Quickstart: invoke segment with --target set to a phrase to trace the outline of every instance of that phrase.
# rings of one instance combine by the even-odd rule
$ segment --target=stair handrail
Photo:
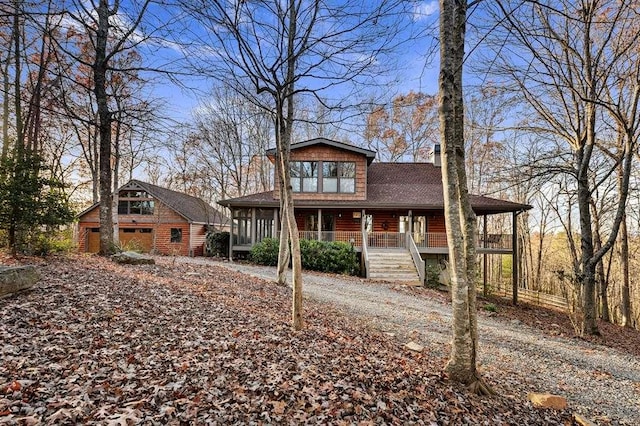
[[[425,266],[425,262],[420,255],[416,244],[410,232],[406,232],[406,247],[410,252],[415,266],[418,272],[419,278],[421,285],[425,285],[425,273],[426,275]]]
[[[366,231],[362,231],[362,244],[361,253],[365,269],[365,276],[367,279],[370,278],[369,259],[368,248],[367,239],[368,241],[368,236]]]

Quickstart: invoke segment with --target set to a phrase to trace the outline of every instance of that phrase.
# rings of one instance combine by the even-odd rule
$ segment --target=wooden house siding
[[[153,230],[151,249],[158,253],[168,255],[182,255],[186,256],[198,252],[202,255],[202,246],[205,230],[203,225],[193,225],[193,229],[198,229],[198,238],[189,246],[191,227],[187,220],[172,209],[156,199],[153,215],[118,215],[118,225],[120,229],[142,229],[149,228]],[[79,252],[85,252],[95,247],[88,247],[91,229],[99,227],[99,205],[79,217],[78,248]],[[182,241],[178,243],[171,243],[171,228],[178,228],[182,230]],[[197,251],[197,241],[200,241],[200,247]]]
[[[428,217],[427,222],[427,233],[446,233],[445,223],[445,219],[443,215],[439,215],[435,216]]]

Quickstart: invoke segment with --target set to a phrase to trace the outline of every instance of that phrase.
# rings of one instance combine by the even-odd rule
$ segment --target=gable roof
[[[444,210],[444,200],[441,173],[441,169],[430,163],[373,163],[368,167],[367,184],[367,199],[363,201],[353,200],[300,200],[296,199],[294,203],[296,207],[321,208],[339,207],[348,208],[383,209],[399,208],[431,210]],[[471,203],[476,214],[491,214],[521,211],[531,209],[532,206],[479,195],[471,195]],[[274,190],[236,198],[219,201],[219,204],[229,207],[275,207],[279,205],[279,201],[274,198]]]
[[[375,158],[377,152],[345,143],[325,138],[315,138],[308,140],[291,144],[291,150],[293,150],[316,145],[324,145],[352,152],[358,154],[363,155],[367,157],[367,163],[370,165]],[[276,156],[276,148],[271,148],[266,151],[266,155],[270,157]]]
[[[216,209],[200,198],[138,180],[133,179],[119,188],[118,191],[130,189],[135,190],[137,189],[145,191],[153,197],[169,207],[188,221],[194,223],[201,223],[208,224],[229,222],[229,219]],[[78,217],[82,216],[99,205],[98,202],[79,214]]]

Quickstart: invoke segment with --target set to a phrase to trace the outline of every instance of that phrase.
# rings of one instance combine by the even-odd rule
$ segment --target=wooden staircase
[[[420,279],[410,252],[404,249],[370,249],[368,250],[369,258],[369,278],[373,280],[396,282],[406,285],[421,285]]]

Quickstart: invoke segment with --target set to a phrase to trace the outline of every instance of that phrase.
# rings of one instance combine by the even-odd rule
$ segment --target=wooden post
[[[272,233],[271,238],[275,238],[276,235],[279,235],[278,230],[279,232],[279,225],[278,220],[279,222],[278,208],[274,208],[273,211],[273,218]]]
[[[251,211],[251,230],[250,228],[251,236],[251,244],[252,246],[256,244],[257,223],[256,216],[256,208],[252,208]]]
[[[410,210],[408,211],[409,223],[409,227],[408,231],[411,236],[412,234],[412,239],[413,237],[413,217],[412,210]]]
[[[229,240],[229,261],[233,261],[233,253],[234,233],[234,220],[235,210],[232,208],[230,209],[231,213],[230,231]]]
[[[317,237],[318,241],[321,241],[322,239],[322,209],[318,209],[317,218]]]
[[[519,212],[513,212],[512,217],[512,299],[513,305],[517,305],[518,301],[518,257],[517,244],[518,240],[517,233],[517,217]]]
[[[486,297],[488,294],[487,282],[488,264],[487,266],[488,255],[486,250],[487,246],[488,231],[487,226],[487,216],[486,213],[483,217],[483,247],[485,248],[483,256],[483,295]]]

